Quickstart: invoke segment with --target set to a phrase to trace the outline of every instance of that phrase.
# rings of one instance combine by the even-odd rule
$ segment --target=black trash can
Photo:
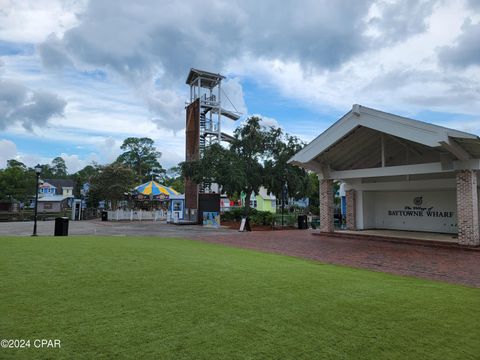
[[[101,221],[108,221],[108,212],[106,211],[102,211],[101,216]]]
[[[54,236],[68,236],[68,232],[69,220],[67,217],[58,217],[55,219],[55,223]]]
[[[308,229],[307,215],[298,215],[298,229]]]

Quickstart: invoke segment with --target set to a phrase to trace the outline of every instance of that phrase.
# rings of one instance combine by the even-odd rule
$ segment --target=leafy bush
[[[249,218],[250,216],[250,221],[252,225],[258,225],[271,226],[275,224],[275,220],[279,214],[275,214],[268,211],[261,211],[251,208]],[[224,212],[221,216],[221,221],[233,221],[240,222],[243,217],[245,212],[244,207],[236,207]]]
[[[221,213],[221,220],[224,221],[235,221],[239,222],[244,216],[245,211],[244,207],[233,207],[235,208],[231,208],[229,211],[225,211],[222,215]],[[256,211],[256,209],[250,209],[250,215],[252,216]]]
[[[272,213],[268,211],[257,211],[253,214],[251,214],[251,221],[253,224],[260,225],[264,225],[269,226],[273,225],[275,217],[275,214]]]

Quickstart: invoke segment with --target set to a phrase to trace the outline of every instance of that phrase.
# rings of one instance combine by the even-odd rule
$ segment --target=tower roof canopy
[[[201,78],[201,87],[210,88],[210,89],[216,86],[221,80],[226,79],[223,75],[210,72],[193,68],[191,69],[186,80],[186,84],[191,85],[198,81],[198,78]]]

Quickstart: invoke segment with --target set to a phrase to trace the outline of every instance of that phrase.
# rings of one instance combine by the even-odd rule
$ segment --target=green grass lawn
[[[0,238],[0,339],[61,339],[61,349],[0,349],[0,358],[131,359],[319,359],[480,359],[480,289],[476,289],[301,260],[294,258],[179,239],[124,237],[49,237],[27,238]]]

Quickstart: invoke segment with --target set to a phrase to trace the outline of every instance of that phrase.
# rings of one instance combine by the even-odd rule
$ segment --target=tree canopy
[[[181,170],[179,166],[175,166],[167,170],[162,180],[162,182],[164,185],[172,188],[178,192],[183,194],[185,190],[184,179],[182,175],[181,174]]]
[[[288,134],[284,134],[281,128],[272,128],[269,134],[268,143],[268,157],[264,162],[265,172],[264,185],[268,191],[276,195],[277,199],[281,199],[283,187],[286,183],[288,191],[288,196],[297,200],[305,197],[308,193],[310,182],[310,178],[304,169],[288,164],[288,160],[304,147],[305,145],[299,138]]]
[[[257,194],[262,185],[277,196],[281,195],[284,181],[288,179],[288,187],[292,194],[301,197],[305,192],[308,185],[309,179],[305,171],[287,164],[287,160],[304,145],[298,138],[284,135],[281,129],[272,127],[268,128],[261,125],[261,119],[255,116],[249,118],[244,124],[236,129],[234,133],[234,139],[228,148],[223,147],[219,144],[214,144],[206,149],[203,156],[199,161],[185,162],[181,165],[184,176],[188,177],[198,183],[216,183],[229,195],[244,193],[246,198],[245,206],[248,215],[250,204],[249,200],[252,193]]]
[[[113,206],[116,207],[117,202],[123,199],[126,192],[129,192],[135,183],[135,178],[131,169],[120,163],[115,162],[111,164],[100,168],[98,172],[91,177],[90,185],[89,198],[92,205],[96,206],[100,200],[110,200],[113,202]]]
[[[67,176],[67,167],[63,158],[61,157],[56,157],[52,160],[51,165],[52,163],[51,168],[52,176],[56,178],[63,178]]]
[[[6,200],[5,199],[24,202],[35,195],[36,174],[33,168],[29,168],[23,163],[15,159],[11,159],[7,161],[7,167],[4,169],[0,169],[0,199]],[[42,169],[41,178],[63,178],[67,177],[67,169],[64,160],[60,157],[56,157],[51,164],[45,164],[41,165]]]
[[[7,168],[19,168],[23,170],[27,170],[27,168],[25,164],[15,159],[9,159],[11,160],[7,160]]]
[[[142,138],[130,137],[125,139],[120,148],[125,151],[118,157],[116,161],[123,164],[131,169],[135,172],[137,181],[143,182],[164,174],[165,172],[160,163],[159,160],[161,156],[161,152],[157,151],[154,145],[154,141],[147,137]]]
[[[86,166],[72,175],[73,180],[75,181],[74,194],[77,198],[81,198],[81,189],[85,183],[91,183],[92,179],[100,172],[101,168],[98,164],[93,162],[92,164]]]
[[[33,169],[28,169],[24,164],[14,160],[9,160],[8,163],[7,168],[0,170],[0,199],[5,200],[27,201],[30,196],[35,194],[36,175]]]

